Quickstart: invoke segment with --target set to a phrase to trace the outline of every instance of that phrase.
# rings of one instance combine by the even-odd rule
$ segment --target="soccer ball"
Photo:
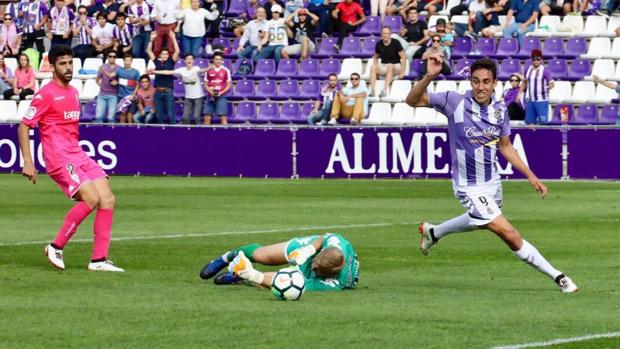
[[[290,267],[279,270],[275,275],[272,282],[271,289],[274,296],[280,300],[299,300],[303,294],[305,289],[305,280],[303,275],[296,267]]]

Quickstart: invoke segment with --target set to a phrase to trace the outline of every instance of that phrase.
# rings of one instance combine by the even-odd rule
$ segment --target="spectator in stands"
[[[288,18],[289,16],[290,15],[294,13],[300,9],[304,8],[304,0],[286,0],[284,8],[284,18]],[[297,17],[295,20],[297,21]]]
[[[116,25],[113,30],[113,48],[117,53],[118,57],[124,57],[126,53],[131,53],[132,51],[133,27],[126,24],[126,15],[123,13],[118,13],[116,17]]]
[[[216,11],[220,14],[215,20],[206,20],[206,26],[208,30],[208,36],[217,38],[220,37],[219,26],[223,17],[222,13],[223,14],[225,10],[223,0],[205,0],[204,4],[204,8],[211,12]]]
[[[314,102],[314,108],[307,118],[308,124],[321,126],[326,125],[330,117],[334,99],[336,98],[339,90],[338,86],[339,82],[336,74],[330,74],[328,77],[328,83],[321,89],[322,105],[321,109],[321,101],[318,100]]]
[[[578,14],[585,15],[588,10],[592,9],[593,5],[591,1],[589,0],[574,0],[574,1],[572,6],[575,14],[580,15]]]
[[[149,75],[145,74],[140,77],[140,85],[136,91],[137,107],[138,111],[134,116],[134,121],[137,123],[151,123],[155,116],[155,111],[154,96],[156,91],[154,87],[151,85],[151,81]]]
[[[173,85],[174,81],[172,76],[164,75],[156,75],[154,83],[156,91],[154,98],[156,113],[156,119],[157,123],[162,124],[167,117],[169,124],[176,124],[176,119],[174,113]],[[173,44],[172,51],[167,48],[162,48],[157,58],[153,51],[153,42],[157,39],[158,35],[157,31],[152,32],[147,51],[149,57],[154,63],[156,69],[149,69],[149,74],[152,74],[154,70],[173,70],[175,63],[179,58],[179,48],[176,39],[175,33],[173,30],[166,32]]]
[[[370,0],[370,15],[375,17],[379,15],[380,15],[381,19],[382,23],[384,19],[390,2],[392,2],[395,0]]]
[[[30,65],[29,57],[24,54],[19,54],[19,65],[14,74],[15,78],[13,81],[13,88],[10,89],[3,92],[4,98],[8,100],[13,96],[19,96],[19,100],[24,100],[26,97],[34,94],[36,86],[36,79],[34,69]]]
[[[366,87],[360,83],[360,75],[354,72],[350,77],[350,86],[345,87],[341,92],[338,92],[338,97],[334,99],[331,114],[331,118],[328,124],[333,125],[337,124],[337,119],[341,117],[350,118],[351,124],[359,124],[367,113],[368,105],[368,91]]]
[[[5,63],[5,56],[0,53],[0,94],[4,94],[4,92],[11,89],[14,84],[14,75],[12,71]]]
[[[363,23],[366,19],[363,8],[357,3],[352,0],[345,0],[338,4],[332,14],[333,19],[337,22],[337,26],[339,34],[337,44],[334,45],[334,49],[339,52],[345,37],[350,33],[356,31],[359,25]]]
[[[406,57],[402,46],[397,40],[393,40],[390,27],[384,26],[381,31],[381,36],[382,40],[378,41],[375,46],[375,52],[372,58],[373,63],[370,76],[370,97],[374,96],[374,92],[376,81],[379,76],[385,76],[385,83],[383,89],[378,96],[381,98],[387,96],[388,90],[395,75],[397,75],[397,79],[403,79],[406,67]],[[381,58],[381,64],[377,61]]]
[[[416,0],[417,2],[417,6],[418,12],[427,11],[429,17],[435,15],[439,10],[440,12],[443,8],[443,1],[441,0]]]
[[[107,22],[113,25],[114,24],[117,13],[121,12],[120,9],[120,5],[114,0],[103,0],[103,2],[100,2],[96,5],[91,8],[90,12],[92,16],[97,16],[102,13],[105,17]]]
[[[92,45],[94,49],[94,55],[102,54],[107,57],[107,52],[112,50],[114,45],[113,38],[114,25],[107,22],[104,14],[97,14],[97,24],[92,30]]]
[[[293,39],[298,43],[283,48],[283,51],[286,56],[295,55],[299,54],[301,59],[305,59],[316,50],[316,46],[314,42],[314,36],[316,25],[320,19],[315,15],[303,8],[290,14],[285,21],[287,28],[288,37]],[[294,17],[298,17],[298,21],[294,22]]]
[[[246,7],[246,11],[239,16],[246,22],[246,23],[254,19],[256,19],[256,13],[258,9],[262,7],[260,3],[256,0],[248,0],[247,3]],[[241,28],[240,35],[244,34],[243,33],[243,28]]]
[[[465,25],[461,23],[456,23],[457,32],[459,36],[466,36],[470,37],[475,40],[477,33],[474,28],[478,13],[482,13],[482,11],[486,9],[486,0],[473,0],[469,2],[467,9],[468,17],[468,21],[466,27],[466,31],[462,33],[460,27],[465,27]]]
[[[279,5],[283,9],[285,5],[283,1],[279,0],[269,0],[264,4],[264,8],[266,12],[266,18],[267,20],[271,20],[273,19],[272,8],[274,5]],[[282,17],[281,14],[280,17]]]
[[[256,19],[252,20],[246,24],[243,35],[241,37],[237,51],[237,56],[240,58],[253,58],[257,54],[256,49],[265,35],[267,22],[265,8],[259,7],[256,11]]]
[[[133,58],[130,53],[126,53],[123,57],[123,67],[119,67],[116,72],[118,80],[118,95],[119,101],[127,97],[131,96],[132,103],[128,108],[126,112],[120,112],[120,123],[133,123],[133,115],[136,111],[137,104],[134,97],[136,89],[140,80],[140,74],[138,70],[132,67]]]
[[[539,4],[539,0],[512,0],[511,7],[507,14],[503,30],[503,34],[506,39],[516,35],[518,38],[519,46],[522,46],[526,33],[533,31],[535,28],[535,22],[538,18]],[[514,16],[515,22],[510,24]]]
[[[407,13],[409,0],[389,0],[387,6],[386,11],[386,15],[390,16],[395,15],[400,15],[401,17],[407,17]],[[405,19],[406,22],[406,18]]]
[[[266,25],[266,34],[257,47],[257,53],[254,60],[274,58],[278,64],[282,57],[288,58],[286,51],[282,52],[284,47],[288,46],[288,37],[286,34],[286,25],[284,19],[280,17],[282,12],[280,5],[274,5],[271,9],[273,17],[272,20],[268,21]]]
[[[177,21],[175,17],[175,12],[179,4],[179,0],[155,0],[152,15],[157,23],[155,26],[155,30],[157,34],[152,45],[152,49],[155,56],[159,56],[163,47],[165,41],[169,54],[179,53],[174,51],[176,46],[172,41],[173,36],[169,35],[170,32],[175,32]],[[157,108],[159,113],[161,108]],[[151,36],[151,41],[153,40],[153,36]]]
[[[74,56],[79,58],[83,64],[86,58],[94,57],[95,53],[92,37],[92,30],[97,24],[95,20],[87,15],[87,11],[86,6],[80,5],[77,10],[77,16],[74,21],[73,26],[73,36],[78,36],[79,44],[72,48]]]
[[[118,103],[119,81],[117,74],[117,71],[119,67],[116,63],[117,54],[114,50],[107,53],[107,62],[99,68],[96,79],[97,84],[100,86],[100,93],[97,97],[96,102],[96,117],[95,122],[103,123],[106,122],[111,123],[115,121],[116,108]]]
[[[38,0],[31,0],[28,4],[24,6],[23,21],[23,49],[31,48],[36,45],[36,48],[41,57],[45,51],[44,39],[45,37],[45,26],[48,20],[49,14],[49,10],[44,1]]]
[[[437,34],[441,35],[441,44],[446,52],[446,56],[449,61],[451,58],[451,50],[453,45],[454,37],[454,28],[452,23],[448,23],[443,27],[446,28],[442,31],[437,30]]]
[[[563,16],[567,15],[572,12],[573,2],[572,0],[541,0],[540,3],[539,8],[541,15],[545,16],[546,15],[552,15]],[[615,0],[609,0],[609,3],[611,3]]]
[[[49,16],[50,20],[47,22],[48,30],[48,37],[51,41],[51,47],[60,44],[71,46],[72,36],[71,37],[72,30],[71,26],[75,16],[73,11],[66,5],[64,0],[55,0],[55,5],[50,9]]]
[[[152,29],[151,17],[152,9],[144,0],[136,0],[135,3],[130,6],[128,10],[128,21],[133,26],[134,34],[132,41],[132,55],[136,58],[148,58],[146,51]]]
[[[319,18],[319,28],[322,33],[326,33],[330,32],[330,27],[329,25],[330,17],[329,0],[309,0],[307,9]]]
[[[513,74],[510,78],[510,88],[505,90],[502,97],[504,102],[508,109],[508,113],[510,120],[524,120],[524,101],[523,94],[525,85],[521,83],[524,81],[524,77],[520,74],[516,73],[518,74]]]
[[[17,57],[22,40],[22,33],[18,26],[14,22],[15,18],[7,12],[4,16],[3,20],[4,20],[3,24],[0,27],[0,51],[4,57]]]
[[[531,52],[532,65],[527,69],[524,80],[526,91],[525,122],[528,124],[546,124],[548,120],[548,116],[549,102],[548,103],[549,90],[554,87],[554,81],[549,70],[547,70],[542,62],[543,57],[540,50],[536,49]]]
[[[183,55],[186,56],[190,54],[194,57],[198,57],[200,52],[200,48],[206,34],[206,28],[205,21],[208,20],[212,21],[217,19],[220,15],[216,7],[213,11],[208,11],[205,9],[200,7],[200,0],[191,0],[191,8],[183,10],[180,14],[180,20],[183,24],[182,27],[183,33],[182,37],[183,49]]]
[[[13,23],[21,30],[22,21],[21,19],[24,11],[24,7],[30,2],[27,0],[21,0],[17,1],[13,0],[6,5],[4,15],[12,18]]]
[[[458,15],[462,15],[464,11],[465,12],[468,11],[468,7],[469,3],[474,0],[460,0],[460,3],[449,10],[450,12],[450,17]]]
[[[470,33],[473,35],[474,39],[479,35],[488,36],[483,34],[485,29],[489,28],[491,26],[499,26],[499,14],[501,14],[509,3],[508,0],[485,0],[485,6],[475,14],[475,18],[473,21],[473,27],[470,27]]]
[[[407,10],[406,15],[403,11],[401,13],[404,23],[398,35],[394,33],[391,36],[399,41],[405,51],[405,54],[410,64],[416,52],[429,40],[427,27],[427,23],[419,18],[419,15],[417,9],[412,7]]]
[[[213,64],[207,68],[204,78],[204,87],[207,92],[207,94],[203,112],[205,116],[204,119],[204,124],[211,124],[213,114],[220,116],[220,123],[223,125],[227,125],[228,103],[226,93],[232,88],[231,75],[230,71],[223,64],[224,59],[222,53],[216,52],[213,57]]]
[[[609,88],[614,90],[618,93],[620,93],[620,84],[618,83],[612,82],[608,82],[602,79],[598,76],[597,75],[593,75],[593,82],[601,84]],[[620,107],[618,110],[618,117],[616,123],[616,125],[620,125]]]
[[[441,37],[438,33],[431,36],[432,44],[424,53],[422,57],[424,64],[422,64],[421,72],[421,76],[424,76],[426,74],[426,70],[427,62],[428,58],[435,54],[439,55],[442,60],[442,67],[441,74],[445,75],[449,75],[451,72],[451,68],[444,47],[441,46]]]

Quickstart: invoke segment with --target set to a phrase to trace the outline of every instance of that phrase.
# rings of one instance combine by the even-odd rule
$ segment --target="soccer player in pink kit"
[[[52,265],[57,269],[64,270],[63,249],[81,223],[92,211],[97,210],[94,222],[94,249],[88,269],[92,271],[100,271],[123,272],[124,270],[115,266],[107,258],[111,236],[115,199],[110,187],[108,177],[101,167],[84,152],[78,143],[79,139],[79,129],[80,107],[77,90],[69,85],[73,72],[73,56],[71,48],[65,45],[55,45],[49,52],[49,59],[53,73],[53,80],[34,95],[30,108],[24,116],[18,130],[19,141],[24,163],[23,174],[36,184],[37,177],[29,142],[29,131],[38,125],[44,152],[43,154],[48,174],[69,198],[75,199],[77,203],[68,213],[54,241],[45,247],[44,251]]]

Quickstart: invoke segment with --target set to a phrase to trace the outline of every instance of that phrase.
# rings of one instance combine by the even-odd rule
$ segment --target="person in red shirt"
[[[23,161],[23,175],[36,184],[37,172],[34,165],[30,144],[29,134],[32,128],[39,127],[40,138],[44,150],[43,155],[47,173],[69,198],[79,201],[68,213],[62,226],[53,242],[44,247],[44,251],[50,262],[56,269],[65,270],[63,249],[80,224],[92,211],[97,210],[94,222],[94,244],[92,257],[87,269],[94,271],[123,272],[124,270],[113,265],[107,258],[110,243],[115,201],[115,197],[111,190],[108,177],[101,167],[83,151],[79,143],[79,132],[80,104],[77,90],[70,85],[73,72],[73,56],[71,48],[66,45],[54,45],[49,52],[49,59],[53,73],[53,80],[36,93],[18,128],[18,135]]]
[[[344,39],[348,34],[357,30],[358,26],[363,23],[366,19],[363,9],[358,2],[353,2],[353,0],[345,0],[337,5],[335,9],[332,13],[332,16],[336,22],[339,33],[337,44],[334,45],[334,49],[339,52]]]
[[[203,110],[204,115],[204,124],[210,124],[213,114],[220,116],[221,124],[223,125],[227,124],[228,104],[226,94],[232,87],[230,70],[223,65],[223,55],[219,52],[215,52],[213,58],[213,64],[206,69],[204,80],[204,87],[207,93],[207,98],[206,98]]]

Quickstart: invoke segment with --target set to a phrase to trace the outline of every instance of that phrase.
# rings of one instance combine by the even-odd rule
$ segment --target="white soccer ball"
[[[272,292],[275,297],[281,300],[299,300],[303,294],[305,289],[305,280],[303,275],[296,267],[290,267],[279,270],[274,276],[271,287]]]

